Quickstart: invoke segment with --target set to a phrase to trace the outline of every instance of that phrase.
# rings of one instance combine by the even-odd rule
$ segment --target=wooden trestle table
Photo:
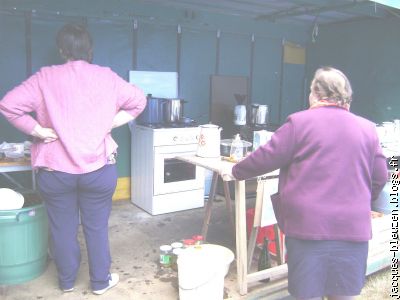
[[[228,181],[223,181],[227,209],[236,241],[237,280],[240,294],[244,295],[248,293],[248,284],[254,282],[267,278],[276,277],[281,277],[287,275],[287,265],[283,263],[275,267],[264,270],[251,273],[248,269],[248,264],[251,260],[255,243],[253,239],[249,245],[249,251],[248,253],[246,226],[246,204],[245,181],[235,180],[235,219],[233,219],[233,213],[231,207],[231,200],[228,185]],[[181,160],[212,171],[213,175],[210,193],[206,208],[202,231],[205,241],[206,239],[211,213],[212,204],[214,199],[218,178],[221,174],[223,170],[234,165],[232,162],[219,158],[205,158],[193,155],[175,157]],[[276,178],[277,172],[266,174]]]

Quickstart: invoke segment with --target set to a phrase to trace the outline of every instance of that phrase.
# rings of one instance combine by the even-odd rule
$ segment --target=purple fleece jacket
[[[318,240],[332,240],[365,241],[371,239],[371,201],[376,199],[387,180],[387,170],[386,159],[382,153],[375,127],[373,123],[346,110],[338,107],[326,106],[291,114],[285,122],[274,134],[268,143],[260,147],[245,159],[234,166],[232,172],[235,178],[241,180],[261,175],[280,168],[279,193],[272,197],[275,213],[280,227],[285,235],[301,239]]]

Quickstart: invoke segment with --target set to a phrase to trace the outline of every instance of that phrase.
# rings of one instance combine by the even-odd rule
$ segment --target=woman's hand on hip
[[[37,124],[31,133],[31,135],[40,139],[43,140],[44,143],[48,143],[56,141],[58,138],[58,137],[55,131],[51,128],[47,128],[43,127],[38,124]]]

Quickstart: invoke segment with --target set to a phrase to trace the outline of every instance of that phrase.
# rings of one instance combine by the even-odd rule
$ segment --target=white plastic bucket
[[[226,247],[210,244],[204,244],[202,245],[185,249],[179,256],[177,261],[178,267],[179,295],[179,300],[223,300],[224,282],[224,277],[228,274],[230,263],[234,260],[234,255],[232,251]]]

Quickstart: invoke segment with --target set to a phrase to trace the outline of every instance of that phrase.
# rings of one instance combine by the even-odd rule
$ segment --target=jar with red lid
[[[202,235],[195,235],[191,238],[195,241],[195,245],[200,245],[204,243],[204,239]]]
[[[183,242],[183,247],[186,248],[190,247],[195,245],[195,240],[191,239],[184,239]]]

